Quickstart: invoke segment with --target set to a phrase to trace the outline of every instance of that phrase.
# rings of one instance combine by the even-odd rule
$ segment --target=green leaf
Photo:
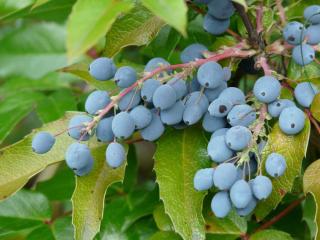
[[[174,228],[172,222],[170,218],[165,212],[164,205],[161,203],[155,208],[153,212],[153,216],[158,228],[163,231],[174,231]]]
[[[141,5],[137,4],[133,9],[122,17],[116,20],[109,31],[106,36],[105,50],[105,54],[110,57],[115,55],[117,53],[123,48],[127,46],[133,46],[131,45],[139,46],[147,44],[153,39],[164,25],[164,22],[157,17],[153,15],[150,11]]]
[[[141,0],[141,1],[145,7],[146,6],[150,11],[180,32],[182,35],[186,36],[187,18],[187,8],[186,4],[184,0],[163,0],[159,1],[149,0]]]
[[[193,187],[193,178],[196,171],[201,168],[209,166],[210,161],[206,152],[207,145],[207,141],[201,129],[197,127],[191,127],[184,130],[177,131],[169,131],[161,137],[158,143],[155,158],[155,170],[160,190],[160,197],[163,201],[165,210],[171,219],[175,229],[184,239],[205,239],[204,224],[204,220],[202,214],[202,203],[206,193],[196,191]]]
[[[303,217],[302,219],[306,224],[307,225],[310,232],[310,238],[315,239],[316,239],[316,235],[318,230],[318,227],[316,219],[317,215],[317,203],[315,198],[313,194],[311,193],[307,193],[306,196],[305,200],[302,206],[303,206]]]
[[[303,67],[297,64],[292,60],[291,59],[288,69],[288,78],[298,83],[301,82],[306,81],[310,81],[319,86],[320,86],[319,82],[320,76],[320,69],[318,63],[314,62],[311,63]]]
[[[71,217],[66,217],[62,218],[59,218],[55,220],[53,224],[51,229],[53,234],[55,238],[55,240],[68,240],[73,239],[74,232],[73,230],[72,221]]]
[[[310,109],[313,116],[317,121],[320,121],[320,93],[318,93],[315,97],[311,105],[311,109]]]
[[[47,74],[47,73],[62,67],[66,65],[65,46],[64,48],[65,36],[65,30],[63,26],[51,23],[41,23],[28,26],[24,26],[15,30],[15,31],[9,33],[0,39],[0,76],[24,76],[30,78],[40,78]]]
[[[60,69],[60,71],[70,73],[76,76],[77,76],[88,83],[88,84],[93,86],[97,89],[104,90],[108,90],[113,91],[111,90],[117,89],[117,87],[114,81],[108,80],[110,81],[99,81],[95,79],[90,75],[88,71],[89,65],[89,61],[84,61],[82,62],[76,63],[66,67]]]
[[[134,239],[141,240],[149,240],[152,235],[156,232],[158,231],[154,222],[151,216],[148,216],[141,219],[140,219],[136,222],[129,228],[127,230],[123,236],[121,234],[121,238],[118,239],[130,240]]]
[[[34,153],[31,148],[32,137],[36,134],[32,133],[22,140],[15,144],[0,150],[0,199],[3,199],[14,193],[18,190],[33,176],[49,165],[64,160],[65,152],[69,144],[75,141],[65,133],[56,138],[56,142],[51,151],[43,155]],[[37,131],[46,131],[55,134],[67,128],[70,118],[76,114],[75,112],[69,112],[61,119],[45,125]],[[90,145],[90,148],[94,148],[102,144],[93,141]]]
[[[68,89],[61,89],[61,90],[53,92],[52,94],[46,96],[43,101],[42,101],[38,103],[37,112],[41,120],[45,123],[53,121],[58,119],[64,115],[66,111],[72,111],[77,110],[77,103],[74,96],[72,91]]]
[[[160,231],[151,236],[150,240],[168,240],[166,239],[175,240],[179,240],[182,238],[179,235],[174,232],[168,231]]]
[[[127,159],[127,165],[125,171],[125,176],[123,182],[123,190],[128,193],[129,192],[133,189],[136,184],[138,179],[137,178],[139,169],[138,168],[138,162],[135,145],[134,144],[130,144],[129,147]]]
[[[320,187],[318,179],[319,179],[320,164],[320,160],[316,160],[318,161],[313,162],[306,170],[303,177],[303,182],[304,192],[307,193],[311,193],[313,196],[316,202],[316,217],[315,221],[317,224],[316,238],[314,239],[320,239],[319,233],[320,219],[319,207],[320,201]]]
[[[293,240],[293,238],[287,233],[282,231],[276,230],[262,230],[264,231],[260,231],[250,236],[250,240]]]
[[[100,234],[102,239],[116,238],[119,239],[126,239],[125,237],[127,233],[132,226],[137,220],[141,218],[152,214],[154,207],[158,204],[159,200],[158,195],[158,190],[153,183],[151,186],[146,185],[140,189],[136,189],[128,194],[125,194],[114,200],[106,204],[104,212],[104,216],[103,221],[101,225],[101,230]]]
[[[25,8],[33,4],[34,0],[23,0],[17,1],[7,0],[4,0],[0,1],[0,19],[1,19],[20,10],[21,9]]]
[[[67,27],[68,32],[67,41],[67,50],[69,59],[73,59],[80,56],[82,54],[95,44],[101,38],[105,35],[113,23],[120,14],[129,11],[133,6],[132,2],[128,0],[102,0],[98,1],[84,0],[78,0],[74,6],[68,20]]]
[[[124,177],[125,164],[117,169],[113,169],[106,164],[105,155],[105,145],[95,151],[91,151],[95,160],[94,167],[90,174],[86,176],[76,178],[76,186],[72,197],[73,209],[73,224],[75,227],[75,239],[92,239],[100,229],[100,225],[103,213],[105,194],[108,187],[113,183],[122,181]]]
[[[40,6],[50,1],[51,0],[36,0],[32,7],[33,8],[39,7]]]
[[[0,236],[11,232],[34,227],[43,224],[43,221],[49,220],[51,216],[51,210],[47,198],[42,194],[24,190],[22,190],[17,193],[11,197],[1,202],[0,203]]]
[[[27,237],[26,240],[40,240],[38,239],[45,240],[55,240],[55,239],[48,225],[43,225],[38,228],[34,229]]]
[[[281,154],[286,158],[287,168],[283,176],[276,178],[272,178],[273,190],[271,194],[268,199],[264,201],[259,203],[255,211],[256,216],[258,220],[262,219],[272,210],[278,205],[284,196],[287,192],[291,191],[295,178],[300,175],[302,161],[306,154],[307,149],[309,140],[310,132],[310,123],[307,119],[303,130],[298,134],[293,136],[289,136],[284,134],[279,127],[278,122],[274,127],[272,131],[268,136],[268,140],[267,144],[262,153],[263,169],[264,171],[264,164],[267,157],[270,153],[275,152]]]

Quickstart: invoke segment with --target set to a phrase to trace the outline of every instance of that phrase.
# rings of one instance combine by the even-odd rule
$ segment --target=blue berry
[[[201,104],[190,104],[185,107],[183,115],[183,120],[186,125],[192,125],[196,123],[201,119],[203,115],[203,111],[200,105]]]
[[[122,66],[124,67],[120,67],[115,74],[114,79],[118,87],[122,88],[126,88],[130,86],[137,81],[137,74],[135,70],[131,67],[127,66]]]
[[[300,45],[294,47],[292,51],[292,57],[295,63],[300,64],[298,65],[304,66],[309,64],[314,61],[315,57],[315,50],[309,45],[304,43]]]
[[[74,170],[74,172],[77,176],[81,177],[82,176],[88,175],[91,171],[93,167],[94,162],[92,158],[90,159],[92,160],[89,160],[87,165],[84,167],[83,168]]]
[[[256,119],[256,113],[254,109],[250,106],[246,104],[240,104],[242,105],[237,105],[233,107],[229,113],[228,112],[227,119],[228,123],[232,126],[243,126],[247,127],[253,123]]]
[[[132,109],[129,113],[133,120],[135,125],[136,129],[142,129],[148,126],[150,123],[152,119],[152,114],[150,110],[145,107],[141,105],[139,105]]]
[[[211,202],[211,209],[215,216],[219,218],[223,218],[227,216],[231,210],[232,207],[228,192],[224,191],[223,191],[216,193]]]
[[[141,135],[144,140],[150,141],[154,141],[158,139],[164,132],[165,129],[163,124],[161,121],[160,117],[154,111],[152,114],[152,120],[148,126],[140,131]]]
[[[106,153],[106,161],[109,166],[113,168],[116,168],[122,165],[126,158],[126,153],[124,147],[120,144],[116,142],[112,142],[107,146]]]
[[[273,117],[279,117],[280,114],[284,108],[289,107],[295,106],[295,103],[292,101],[288,99],[280,99],[268,104],[268,113]]]
[[[222,82],[219,86],[213,89],[207,88],[204,90],[204,94],[205,94],[209,102],[211,102],[218,98],[220,94],[221,94],[223,90],[227,88],[227,84],[226,82]]]
[[[251,189],[249,183],[244,180],[241,179],[241,180],[236,181],[232,186],[230,190],[230,197],[231,201],[236,208],[245,208],[249,204],[252,199],[253,198]]]
[[[180,100],[179,100],[170,108],[169,109],[161,110],[160,114],[161,120],[164,124],[170,125],[174,125],[179,123],[181,122],[183,118],[183,114],[185,109],[185,107],[182,101]]]
[[[101,110],[107,106],[111,101],[110,96],[109,98],[108,92],[99,90],[97,90],[93,92],[87,97],[85,104],[85,110],[90,114],[97,114],[98,111]]]
[[[214,169],[212,168],[205,168],[197,171],[195,175],[193,180],[194,184],[194,188],[199,191],[207,190],[211,188],[213,185],[213,179]]]
[[[221,129],[217,129],[216,132],[215,130],[211,136],[211,139],[218,136],[225,136],[227,131],[230,129],[228,128],[219,128]]]
[[[199,82],[203,87],[210,88],[215,88],[220,86],[224,80],[224,73],[222,68],[219,63],[213,62],[207,62],[199,67],[197,74],[197,78]]]
[[[112,121],[112,130],[115,136],[115,137],[125,139],[129,138],[133,133],[135,129],[135,123],[133,119],[128,112],[121,112],[116,115],[115,116]]]
[[[305,115],[303,111],[296,107],[288,107],[283,110],[280,115],[279,120],[279,124],[280,128],[285,134],[292,135],[299,133],[304,127],[305,123]]]
[[[199,105],[201,109],[203,114],[208,111],[207,110],[209,105],[209,102],[206,96],[202,93],[198,91],[192,93],[187,95],[185,99],[186,103],[185,104],[186,106],[193,105]]]
[[[108,117],[108,118],[101,119],[97,125],[96,132],[96,136],[98,140],[98,141],[105,142],[109,142],[113,140],[114,139],[114,135],[112,129],[112,122],[114,117]]]
[[[155,79],[147,79],[143,84],[141,90],[141,97],[144,101],[148,102],[152,102],[153,95],[156,89],[162,85],[161,82]]]
[[[140,89],[132,89],[129,93],[122,97],[118,103],[118,106],[121,111],[124,111],[129,110],[133,108],[139,104],[141,100],[140,95]]]
[[[90,65],[89,68],[89,72],[91,76],[98,80],[102,81],[109,80],[114,77],[116,71],[116,67],[112,59],[104,57],[103,57],[95,59]]]
[[[311,45],[316,45],[320,43],[320,26],[319,24],[317,25],[312,25],[308,27],[306,31],[307,43]]]
[[[319,89],[313,84],[309,82],[302,82],[297,85],[294,90],[294,95],[299,104],[304,107],[309,108],[316,94],[319,93]]]
[[[199,91],[201,87],[201,86],[198,81],[196,75],[195,75],[192,80],[187,83],[188,94],[189,93],[191,93],[195,91]]]
[[[154,93],[152,100],[155,107],[161,110],[167,109],[174,105],[176,101],[177,97],[176,93],[174,89],[174,88],[169,85],[165,84],[157,88]]]
[[[206,14],[203,21],[203,27],[205,30],[213,35],[219,35],[225,32],[229,27],[230,23],[230,19],[218,19],[214,17],[209,14]]]
[[[208,4],[208,13],[214,17],[218,19],[229,19],[233,14],[235,10],[231,1],[229,0],[222,0],[224,1],[218,0],[211,0]]]
[[[68,134],[73,138],[77,140],[80,140],[80,137],[82,141],[87,141],[90,137],[89,133],[84,134],[86,126],[89,123],[93,120],[92,118],[86,115],[76,115],[70,119],[68,127]]]
[[[170,65],[171,64],[164,59],[159,57],[155,57],[157,58],[152,58],[145,66],[144,71],[147,72],[151,72],[157,68]],[[169,75],[172,71],[171,70],[167,70],[167,72]],[[163,73],[160,73],[159,76],[162,77],[163,75]]]
[[[272,191],[272,183],[270,179],[268,177],[259,175],[261,176],[258,176],[254,179],[252,180],[251,185],[252,191],[255,197],[259,200],[264,200],[268,198]]]
[[[223,162],[229,159],[233,156],[234,153],[233,152],[227,145],[225,141],[225,136],[215,136],[217,137],[213,137],[209,142],[207,149],[208,154],[212,160],[213,161],[219,163]]]
[[[214,184],[218,189],[222,190],[226,190],[230,189],[232,185],[233,185],[237,178],[237,168],[231,163],[220,163],[222,164],[218,165],[214,172],[213,179]]]
[[[225,99],[231,101],[233,105],[244,104],[246,103],[245,96],[243,92],[238,88],[234,87],[229,87],[225,89],[224,89],[219,96],[220,99]]]
[[[237,210],[238,215],[241,216],[247,216],[251,213],[252,213],[255,208],[257,204],[257,200],[254,198],[253,197],[246,207],[238,209]]]
[[[87,145],[78,143],[76,142],[77,143],[72,143],[67,149],[65,156],[66,163],[68,167],[74,170],[77,170],[82,169],[88,166],[93,160],[89,149]]]
[[[208,51],[208,50],[204,45],[197,43],[190,45],[183,50],[180,55],[180,58],[183,63],[187,63],[193,61],[197,59],[202,59],[203,57],[203,52]]]
[[[227,124],[225,118],[218,117],[214,117],[209,114],[209,112],[207,112],[204,117],[203,120],[202,125],[205,131],[209,132],[213,132],[219,129],[224,128]]]
[[[306,30],[303,24],[299,22],[294,21],[288,23],[283,30],[283,36],[284,38],[289,44],[296,45],[300,44],[304,39]]]
[[[286,169],[286,163],[285,158],[280,154],[276,153],[272,153],[268,155],[265,165],[266,171],[270,176],[275,177],[279,177],[283,175]]]
[[[35,153],[42,154],[43,154],[49,151],[53,146],[55,142],[55,137],[50,134],[51,133],[45,132],[39,132],[33,137],[32,142],[32,149]]]
[[[281,85],[279,81],[275,78],[272,76],[265,76],[261,77],[256,81],[254,85],[253,92],[256,98],[261,102],[266,103],[270,103],[276,100],[280,95],[281,89]]]
[[[168,84],[175,90],[176,96],[176,100],[178,100],[185,96],[187,93],[187,86],[184,80],[176,78],[172,78],[167,84]]]
[[[309,22],[313,24],[319,24],[320,22],[320,5],[312,5],[305,8],[304,13],[304,18]]]
[[[233,107],[232,103],[228,100],[224,98],[225,99],[217,98],[216,100],[212,101],[210,105],[209,106],[208,110],[211,116],[218,117],[223,117],[227,115],[232,108]]]
[[[242,126],[236,126],[229,129],[226,134],[225,137],[226,142],[229,148],[236,151],[240,151],[248,147],[252,139],[252,134],[250,130],[246,127]]]
[[[250,159],[248,164],[241,166],[241,169],[243,169],[245,176],[249,176],[250,174],[250,177],[254,175],[255,174],[256,174],[258,166],[255,154],[251,153],[249,153],[249,155]]]
[[[224,76],[224,80],[227,81],[229,81],[231,79],[231,75],[232,75],[230,67],[223,67]]]

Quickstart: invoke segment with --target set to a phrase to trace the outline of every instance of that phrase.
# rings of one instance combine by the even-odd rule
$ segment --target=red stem
[[[305,198],[305,196],[301,197],[301,198],[294,201],[287,207],[277,215],[270,220],[263,224],[254,231],[257,232],[268,228],[285,216],[301,203]]]
[[[263,30],[263,5],[262,3],[257,7],[256,14],[256,28],[258,33],[262,32]]]

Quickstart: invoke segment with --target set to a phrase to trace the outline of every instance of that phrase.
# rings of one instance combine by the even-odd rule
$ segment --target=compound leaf
[[[198,169],[209,166],[209,159],[206,151],[207,143],[202,131],[197,127],[191,127],[184,130],[176,131],[169,131],[159,139],[155,156],[155,170],[160,191],[160,197],[164,204],[165,211],[171,219],[176,232],[180,234],[185,239],[205,239],[204,220],[202,214],[202,206],[205,193],[196,191],[193,186],[193,178],[195,173]]]

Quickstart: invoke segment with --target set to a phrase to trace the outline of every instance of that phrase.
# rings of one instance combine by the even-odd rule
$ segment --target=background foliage
[[[168,129],[165,135],[155,145],[145,142],[127,145],[128,157],[126,166],[114,170],[107,167],[104,158],[105,146],[95,141],[89,143],[97,162],[92,173],[86,177],[75,178],[63,163],[66,146],[72,141],[66,134],[62,134],[49,154],[39,156],[31,152],[30,144],[35,128],[56,133],[62,131],[75,111],[84,111],[84,99],[94,89],[117,91],[113,83],[94,81],[87,71],[90,60],[101,55],[113,57],[118,66],[129,65],[141,72],[145,63],[151,58],[156,56],[165,58],[173,64],[179,62],[179,54],[184,47],[193,42],[205,44],[210,50],[215,51],[226,45],[234,45],[237,40],[229,35],[214,37],[204,31],[201,25],[203,17],[183,0],[142,1],[124,0],[24,0],[20,1],[0,0],[0,187],[0,239],[28,239],[80,239],[216,239],[227,240],[236,239],[249,233],[252,240],[318,239],[320,192],[318,179],[320,150],[319,136],[308,121],[303,132],[293,138],[282,135],[276,123],[271,131],[265,154],[276,149],[286,156],[289,167],[284,178],[274,181],[274,191],[269,199],[258,206],[254,218],[242,218],[233,213],[227,219],[217,219],[210,213],[209,204],[212,193],[197,192],[193,189],[192,180],[197,169],[211,165],[205,153],[208,137],[198,126],[182,130]],[[274,1],[236,0],[246,8],[248,16],[254,19],[256,5],[262,2],[266,10],[262,20],[266,29],[279,23],[279,17]],[[302,68],[290,62],[287,74],[293,83],[308,80],[320,86],[320,67],[315,63]],[[254,81],[261,72],[249,73],[245,67],[249,62],[232,61],[231,65],[234,71],[232,86],[240,86],[245,92],[249,91]],[[287,0],[283,2],[289,20],[300,19],[304,7],[319,2],[315,0],[298,1]],[[266,230],[254,232],[260,225],[276,216],[295,201],[297,207]],[[238,15],[233,15],[230,28],[244,37],[248,34]],[[320,122],[320,94],[313,103],[311,110],[315,118]],[[267,38],[267,44],[281,36],[276,27]]]

